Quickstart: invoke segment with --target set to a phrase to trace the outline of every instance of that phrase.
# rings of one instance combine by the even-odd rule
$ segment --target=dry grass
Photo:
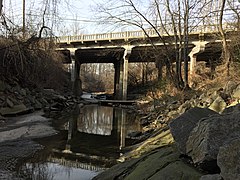
[[[204,91],[208,91],[212,90],[213,91],[217,89],[222,88],[225,86],[228,81],[233,81],[237,83],[240,83],[240,72],[239,67],[240,67],[238,63],[235,62],[231,64],[230,69],[230,74],[227,74],[226,67],[223,65],[221,65],[217,66],[216,71],[214,75],[214,78],[212,78],[206,75],[209,72],[204,72],[204,70],[203,69],[201,74],[197,74],[194,78],[194,82],[195,84],[194,88],[195,90]]]
[[[163,83],[148,91],[147,96],[148,99],[164,101],[174,101],[172,100],[183,102],[187,99],[190,99],[192,96],[206,92],[211,93],[224,87],[229,81],[233,81],[237,83],[240,83],[240,66],[238,62],[233,62],[230,67],[230,73],[228,76],[226,69],[224,65],[218,65],[214,73],[214,77],[212,77],[212,73],[210,72],[210,68],[208,68],[204,66],[200,66],[198,67],[202,67],[198,69],[196,74],[190,79],[191,85],[192,85],[191,90],[179,90],[176,88],[170,83]]]

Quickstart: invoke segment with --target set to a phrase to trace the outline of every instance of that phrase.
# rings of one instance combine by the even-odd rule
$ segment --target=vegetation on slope
[[[63,90],[64,86],[67,85],[67,75],[62,63],[62,56],[54,50],[51,43],[42,40],[36,39],[31,39],[31,38],[26,41],[21,41],[17,39],[1,38],[0,41],[0,78],[1,80],[13,83],[17,83],[24,87],[33,88],[51,88],[61,90]]]

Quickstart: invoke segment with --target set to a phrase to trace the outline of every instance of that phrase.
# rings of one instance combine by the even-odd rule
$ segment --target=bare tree
[[[0,15],[2,15],[2,10],[3,4],[3,0],[0,0]]]
[[[189,20],[190,16],[200,12],[206,4],[199,0],[190,1],[188,0],[180,0],[176,1],[170,0],[152,0],[141,2],[142,1],[126,0],[111,0],[102,4],[97,7],[99,16],[104,24],[115,24],[115,27],[123,26],[126,27],[137,27],[143,30],[148,41],[152,44],[152,48],[155,53],[156,62],[160,64],[159,69],[160,71],[161,66],[165,64],[170,79],[177,88],[181,89],[188,86],[188,62],[188,34],[191,29],[189,27],[191,22],[196,25],[198,20]],[[160,50],[151,40],[148,33],[148,29],[152,29],[157,35],[159,39],[164,45]],[[185,63],[184,69],[185,74],[184,81],[182,77],[182,62]],[[164,37],[164,33],[174,38],[169,40]],[[172,66],[173,62],[176,62],[176,68]],[[175,51],[174,57],[170,52]]]
[[[226,0],[222,0],[221,3],[220,15],[219,22],[219,29],[222,39],[222,43],[223,47],[222,56],[227,69],[227,74],[229,74],[230,59],[231,57],[229,49],[227,42],[226,34],[225,33],[223,27],[223,19],[224,11],[226,4]]]

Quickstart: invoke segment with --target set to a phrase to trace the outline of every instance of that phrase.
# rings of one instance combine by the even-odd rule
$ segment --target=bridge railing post
[[[112,33],[110,33],[109,32],[108,37],[109,42],[111,42],[112,38]]]

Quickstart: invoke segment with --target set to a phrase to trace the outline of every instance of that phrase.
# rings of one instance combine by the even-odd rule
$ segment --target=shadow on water
[[[59,180],[64,179],[90,179],[97,175],[100,172],[116,164],[118,159],[121,157],[123,148],[133,144],[135,140],[131,138],[127,135],[133,132],[142,130],[135,114],[131,113],[128,113],[126,109],[116,108],[105,106],[89,105],[82,108],[76,108],[75,112],[69,117],[68,121],[59,127],[60,133],[55,136],[42,139],[38,141],[45,146],[44,150],[40,152],[33,158],[22,166],[21,167],[20,173],[22,177],[27,177],[30,179],[54,179]]]

